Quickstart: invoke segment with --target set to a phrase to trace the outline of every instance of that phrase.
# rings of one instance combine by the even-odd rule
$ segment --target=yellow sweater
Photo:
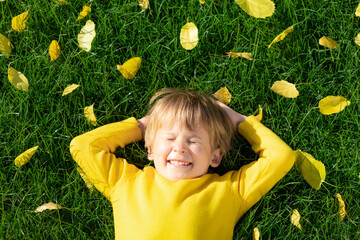
[[[241,216],[263,196],[290,170],[294,163],[294,155],[292,149],[270,130],[251,116],[238,126],[238,131],[251,144],[253,149],[259,156],[258,160],[242,167],[237,171],[231,171],[222,176],[215,174],[207,174],[195,179],[184,180],[173,182],[164,178],[152,167],[145,167],[142,171],[122,158],[116,158],[113,153],[118,146],[123,147],[131,142],[141,140],[142,136],[136,119],[132,118],[119,122],[106,125],[74,138],[70,145],[70,150],[73,157],[96,187],[101,192],[111,201],[113,207],[115,234],[115,239],[156,240],[169,239],[174,240],[178,239],[189,240],[232,239],[234,227]]]

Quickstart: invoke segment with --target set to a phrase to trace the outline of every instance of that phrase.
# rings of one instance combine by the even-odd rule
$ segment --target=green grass
[[[248,15],[233,1],[208,1],[204,6],[196,0],[150,1],[151,11],[141,12],[136,0],[116,1],[93,1],[91,14],[85,19],[74,22],[86,1],[69,1],[71,5],[60,5],[51,1],[12,1],[0,2],[0,33],[10,38],[14,47],[10,58],[0,57],[1,88],[0,103],[0,216],[0,239],[114,239],[114,233],[111,206],[100,193],[88,190],[76,170],[76,166],[69,153],[69,143],[73,137],[94,128],[83,116],[83,108],[95,103],[95,112],[100,126],[132,116],[139,118],[146,113],[147,102],[156,91],[164,87],[191,88],[213,93],[225,85],[234,96],[229,106],[246,115],[256,114],[259,103],[264,109],[264,123],[295,149],[300,149],[311,154],[326,165],[326,181],[336,186],[324,185],[317,191],[311,188],[294,168],[257,204],[241,218],[235,229],[234,239],[250,239],[254,226],[259,228],[263,239],[359,239],[360,187],[359,141],[360,137],[359,70],[360,47],[353,42],[360,29],[360,20],[354,14],[358,1],[293,0],[275,1],[276,13],[267,19],[256,19]],[[224,161],[221,172],[237,168],[255,157],[246,143],[234,142],[234,149]],[[338,114],[324,116],[316,108],[320,99],[329,95],[341,95],[351,101],[351,105]],[[180,29],[188,21],[194,22],[199,30],[199,45],[190,52],[182,48],[179,39]],[[77,42],[77,35],[88,18],[96,23],[96,35],[90,52],[80,52]],[[278,80],[286,80],[299,85],[300,96],[295,99],[281,97],[270,90],[272,83]],[[135,56],[142,58],[142,66],[134,80],[125,80],[115,66]],[[143,143],[135,143],[118,153],[142,166],[148,164]],[[23,92],[14,88],[8,81],[7,70],[10,63],[12,67],[21,72],[29,79],[29,92]],[[26,29],[21,32],[11,31],[11,18],[23,12],[30,8],[30,17]],[[20,153],[38,144],[39,148],[29,163],[20,168],[15,167],[13,161]],[[37,213],[30,212],[50,200],[70,209]],[[58,40],[63,53],[53,62],[49,62],[48,48],[52,40]],[[339,44],[338,49],[330,50],[318,45],[318,39],[324,35],[335,39]],[[225,58],[225,52],[252,52],[256,61]],[[282,41],[274,44],[272,48],[266,48],[274,37],[291,25],[296,29]],[[348,216],[341,222],[335,193],[340,193],[345,201]],[[299,210],[304,231],[300,231],[289,222],[293,208]],[[62,90],[71,83],[81,84],[80,88],[67,96],[61,97]]]

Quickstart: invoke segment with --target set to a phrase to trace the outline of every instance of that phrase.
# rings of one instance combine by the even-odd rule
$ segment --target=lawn
[[[14,47],[9,57],[0,56],[1,91],[0,100],[0,216],[0,239],[115,239],[111,205],[99,192],[89,190],[77,171],[69,151],[69,143],[73,137],[95,128],[84,116],[84,108],[93,104],[98,126],[132,117],[140,118],[145,115],[149,99],[158,90],[165,87],[188,88],[213,93],[225,86],[233,96],[229,106],[245,115],[258,115],[258,104],[264,109],[262,123],[271,129],[293,148],[309,153],[326,166],[326,179],[319,190],[312,189],[295,167],[258,203],[240,219],[235,229],[234,239],[250,239],[255,226],[260,230],[262,239],[360,239],[360,152],[360,109],[359,94],[360,46],[356,45],[354,39],[360,31],[360,18],[354,15],[360,1],[324,0],[274,0],[276,11],[270,18],[255,18],[246,13],[232,0],[218,1],[206,0],[206,4],[200,4],[199,0],[150,0],[150,8],[142,12],[137,0],[81,1],[68,0],[68,6],[53,1],[37,0],[20,1],[7,0],[0,2],[0,33],[9,38]],[[233,169],[256,159],[247,143],[240,140],[234,142],[234,147],[219,169],[220,173]],[[318,102],[329,95],[344,97],[352,103],[339,113],[324,116],[319,110]],[[116,152],[141,167],[149,164],[143,142],[138,142]],[[193,50],[185,50],[180,43],[180,30],[188,22],[192,22],[198,27],[199,43]],[[89,52],[80,49],[76,37],[89,18],[95,23],[96,34]],[[300,95],[296,98],[284,98],[270,89],[274,81],[285,80],[296,85]],[[116,66],[134,57],[142,58],[141,67],[134,79],[125,79]],[[8,80],[8,67],[23,73],[29,81],[28,92],[17,90]],[[29,16],[25,30],[18,32],[11,29],[11,19],[29,9]],[[14,166],[14,158],[33,146],[40,146],[29,162],[21,167]],[[58,40],[61,50],[59,58],[50,62],[49,47],[52,40]],[[49,201],[67,208],[34,213],[37,207]],[[338,47],[332,50],[318,44],[321,36],[327,36],[338,42]],[[290,216],[295,208],[301,215],[302,231],[290,223]],[[227,57],[227,52],[251,52],[254,60]],[[290,26],[295,28],[283,40],[267,47],[275,37]],[[346,206],[346,217],[340,220],[337,193],[341,194]],[[75,21],[84,5],[91,6],[91,13],[82,20]],[[70,84],[81,85],[69,95],[62,96],[63,89]]]

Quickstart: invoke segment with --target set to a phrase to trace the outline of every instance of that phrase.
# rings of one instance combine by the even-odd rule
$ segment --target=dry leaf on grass
[[[295,85],[284,80],[280,80],[282,81],[277,81],[272,85],[271,90],[278,94],[287,98],[296,98],[299,94],[298,90],[296,89],[296,85]]]
[[[300,220],[301,216],[297,209],[293,210],[293,212],[291,216],[291,223],[301,230],[302,230],[301,223],[300,225]]]
[[[48,203],[46,203],[36,208],[35,212],[34,210],[33,212],[37,213],[42,212],[46,210],[52,210],[63,209],[61,208],[69,209],[64,207],[63,207],[57,204],[50,202]]]
[[[62,94],[62,96],[64,96],[68,94],[69,94],[80,86],[81,85],[74,84],[70,84],[72,85],[68,85],[64,90]]]
[[[227,105],[230,103],[231,99],[231,94],[226,87],[223,87],[218,90],[218,91],[213,94],[213,96],[221,102]]]
[[[339,212],[340,218],[342,221],[345,217],[346,213],[345,208],[345,204],[343,200],[341,195],[339,194],[337,194],[335,195],[339,203]]]
[[[139,2],[139,6],[141,7],[142,11],[145,11],[148,7],[149,9],[149,0],[138,0]]]
[[[124,78],[129,79],[133,79],[136,75],[141,65],[141,58],[139,57],[135,57],[128,60],[122,65],[117,65],[117,69],[120,71]]]
[[[28,79],[20,72],[11,67],[8,70],[8,78],[11,84],[18,89],[24,91],[28,91],[29,83],[28,84]]]
[[[254,228],[253,231],[252,240],[259,240],[260,238],[260,233],[258,228]]]
[[[10,55],[13,47],[9,39],[3,35],[1,33],[0,36],[0,51],[5,57],[9,58]]]
[[[252,16],[256,18],[264,18],[269,17],[273,15],[275,10],[275,5],[272,1],[268,0],[235,0],[236,3],[247,13],[251,16]]]
[[[56,60],[59,56],[61,52],[60,46],[59,45],[57,41],[55,40],[53,40],[50,45],[49,48],[50,61],[52,61]]]
[[[317,190],[320,189],[322,182],[324,182],[326,175],[325,167],[323,163],[317,160],[311,155],[307,153],[300,150],[296,150],[295,153],[296,161],[295,159],[295,164],[298,170],[311,187],[312,187]]]
[[[20,155],[15,158],[14,162],[15,166],[20,167],[29,162],[32,157],[37,150],[38,148],[38,146],[34,146],[36,147],[33,147],[20,154]]]
[[[275,37],[273,41],[269,44],[268,48],[270,48],[272,44],[283,40],[289,33],[293,32],[294,28],[293,26],[292,26],[288,28],[282,32],[282,33]]]
[[[89,20],[88,19],[86,23],[83,27],[77,37],[78,43],[80,48],[88,52],[91,50],[91,44],[96,35],[95,29],[95,25],[93,21]]]
[[[243,52],[239,53],[233,52],[228,52],[225,54],[229,54],[227,55],[233,58],[240,58],[238,57],[244,58],[249,60],[253,60],[252,55],[252,53]]]
[[[22,31],[26,28],[26,24],[28,20],[29,10],[27,10],[27,11],[23,13],[12,18],[11,22],[12,26],[12,29],[16,31]]]
[[[180,38],[180,42],[183,48],[187,50],[191,50],[191,49],[195,48],[198,43],[199,39],[198,38],[198,30],[195,24],[191,22],[186,24],[181,28]]]
[[[332,38],[325,36],[324,36],[319,39],[319,44],[330,49],[334,49],[338,47],[338,46],[337,42],[332,39]]]
[[[342,111],[347,106],[351,104],[351,102],[347,100],[347,99],[341,96],[327,96],[319,101],[319,109],[321,113],[325,115],[329,115],[334,113],[338,113]]]
[[[88,6],[83,6],[83,9],[79,14],[78,18],[75,20],[78,21],[84,18],[90,13],[91,13],[91,8]]]
[[[84,108],[84,114],[87,120],[94,126],[98,125],[97,124],[96,115],[95,117],[93,106],[94,108],[94,104],[91,105]]]

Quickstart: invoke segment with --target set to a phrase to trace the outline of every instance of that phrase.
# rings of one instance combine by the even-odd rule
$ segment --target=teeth
[[[192,163],[187,162],[175,161],[171,161],[169,162],[173,165],[180,166],[187,166],[191,164]]]

